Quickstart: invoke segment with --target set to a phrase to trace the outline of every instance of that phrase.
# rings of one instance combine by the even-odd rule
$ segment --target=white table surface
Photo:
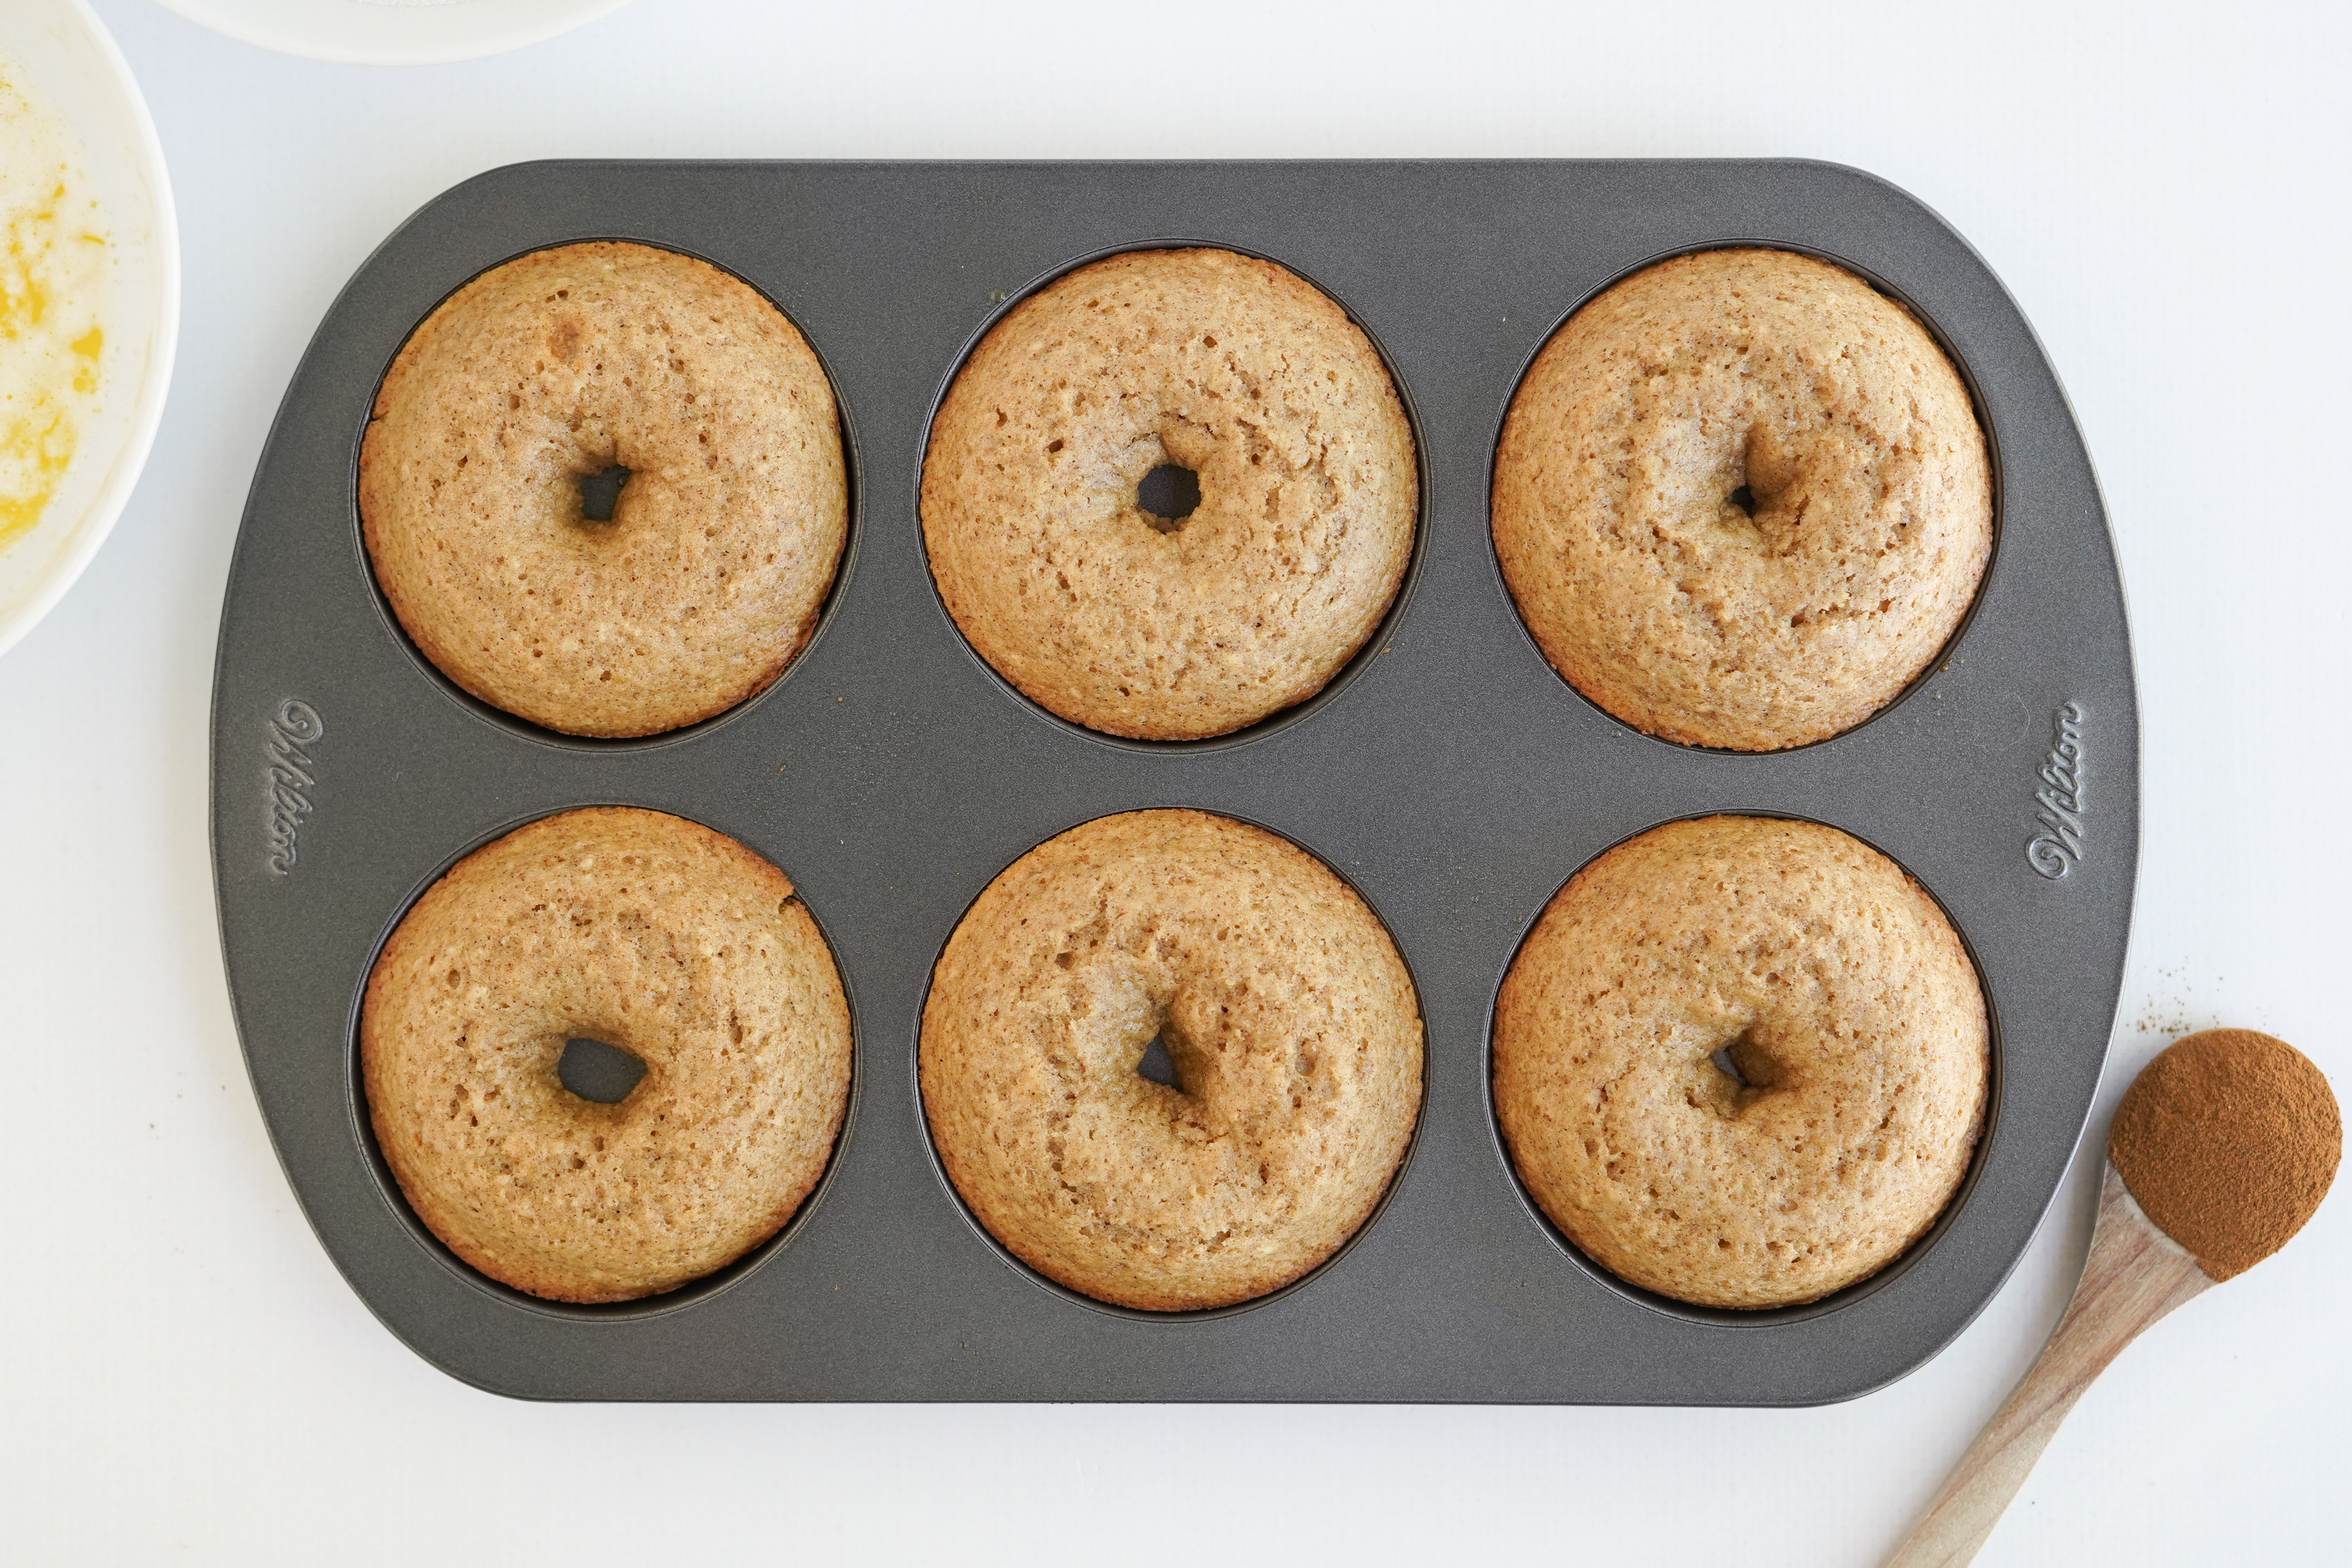
[[[284,59],[205,33],[143,0],[97,0],[147,90],[171,162],[184,233],[186,312],[177,383],[151,468],[113,538],[68,599],[0,668],[0,1553],[22,1562],[618,1562],[727,1550],[817,1562],[1406,1563],[1462,1556],[1656,1563],[1872,1564],[1894,1543],[2055,1321],[2084,1250],[2096,1160],[2080,1161],[2027,1258],[1980,1320],[1921,1372],[1877,1394],[1825,1410],[530,1405],[480,1394],[431,1369],[382,1330],[333,1271],[289,1195],[249,1095],[220,969],[205,833],[207,704],[220,595],[247,483],[281,390],[330,300],[383,234],[440,189],[491,165],[546,155],[913,156],[1812,155],[1863,165],[1915,192],[1969,236],[2015,294],[2064,377],[2104,480],[2135,611],[2145,729],[2145,850],[2133,956],[2090,1147],[2136,1068],[2179,1031],[2229,1022],[2290,1038],[2352,1089],[2342,991],[2352,927],[2345,607],[2352,564],[2347,185],[2352,32],[2341,6],[1423,4],[1200,0],[1189,5],[645,0],[563,40],[467,66],[378,70]],[[2352,1348],[2336,1318],[2352,1286],[2352,1194],[2339,1194],[2284,1255],[2192,1304],[2131,1349],[2075,1412],[1987,1549],[1989,1563],[2341,1563],[2352,1550],[2335,1500],[2352,1431]]]

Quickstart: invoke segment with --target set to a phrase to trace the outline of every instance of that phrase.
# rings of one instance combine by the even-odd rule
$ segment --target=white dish
[[[562,34],[619,8],[628,0],[161,0],[169,10],[229,37],[283,53],[341,63],[400,65],[442,63],[475,58],[533,44]]]
[[[62,121],[79,145],[81,165],[110,240],[114,265],[112,297],[102,316],[107,342],[100,363],[99,403],[37,523],[0,550],[0,653],[18,640],[61,598],[98,551],[129,499],[152,444],[169,386],[179,324],[180,275],[176,225],[168,176],[152,119],[126,62],[85,0],[6,0],[0,4],[0,52],[31,98]]]

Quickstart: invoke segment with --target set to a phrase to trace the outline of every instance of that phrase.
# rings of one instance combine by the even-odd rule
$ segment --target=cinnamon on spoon
[[[2269,1036],[2241,1029],[2217,1029],[2186,1037],[2158,1056],[2130,1086],[2115,1120],[2091,1248],[2075,1293],[2040,1357],[1966,1454],[1918,1525],[1887,1562],[1887,1568],[1958,1568],[1972,1560],[2067,1414],[2090,1384],[2137,1334],[2185,1301],[2272,1255],[2304,1226],[2324,1198],[2341,1158],[2342,1129],[2338,1108],[2324,1075],[2295,1048]]]

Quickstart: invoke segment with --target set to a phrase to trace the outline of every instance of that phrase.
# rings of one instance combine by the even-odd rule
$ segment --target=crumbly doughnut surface
[[[931,429],[921,484],[921,520],[932,572],[948,610],[975,650],[1022,692],[1061,717],[1116,735],[1159,740],[1201,739],[1232,731],[1313,696],[1370,637],[1394,596],[1410,557],[1418,505],[1414,443],[1400,400],[1370,341],[1328,296],[1279,266],[1218,249],[1128,252],[1077,269],[1027,298],[990,331],[950,389]],[[1156,519],[1139,506],[1138,484],[1165,463],[1197,474],[1199,507],[1181,521]]]
[[[1763,752],[1820,741],[1858,724],[1895,697],[1937,658],[1975,599],[1993,539],[1988,449],[1963,384],[1934,340],[1901,308],[1840,267],[1787,252],[1750,249],[1707,251],[1664,261],[1618,284],[1579,310],[1540,352],[1510,406],[1496,454],[1492,501],[1493,539],[1509,590],[1543,655],[1575,689],[1627,724],[1671,742]]]
[[[360,1029],[365,1093],[377,1140],[414,1212],[465,1262],[519,1289],[565,1301],[615,1301],[665,1291],[722,1267],[772,1235],[799,1208],[824,1169],[844,1116],[851,1075],[851,1020],[828,946],[781,870],[734,840],[680,818],[633,808],[588,808],[534,822],[468,856],[423,896],[389,939],[368,980]],[[585,1036],[636,1055],[648,1069],[627,1098],[608,1105],[573,1096],[557,1076],[566,1040]]]
[[[1706,1307],[1762,1308],[1808,1302],[1875,1273],[1928,1229],[1962,1179],[1982,1123],[1988,1076],[1988,1017],[1972,964],[1940,910],[1896,865],[1845,834],[1801,821],[1723,816],[1668,824],[1614,848],[1584,868],[1553,899],[1508,970],[1496,1004],[1492,1083],[1497,1117],[1515,1167],[1537,1205],[1586,1254],[1634,1285]]]
[[[435,310],[405,343],[384,379],[362,442],[359,489],[363,536],[377,578],[402,626],[435,666],[478,699],[550,729],[587,736],[637,736],[674,729],[719,712],[767,687],[808,640],[845,542],[846,470],[835,398],[822,366],[791,321],[748,285],[707,263],[647,246],[601,241],[538,251],[479,276]],[[619,466],[630,471],[608,521],[588,521],[577,479]]]
[[[920,1032],[920,1084],[932,1139],[953,1184],[986,1228],[1025,1263],[1070,1288],[1121,1306],[1170,1310],[1228,1306],[1280,1288],[1328,1258],[1366,1220],[1403,1156],[1419,1111],[1423,1040],[1414,988],[1388,932],[1349,888],[1317,858],[1266,831],[1197,811],[1151,810],[1097,819],[1026,854],[985,889],[952,935],[934,974]],[[1176,1065],[1177,1089],[1139,1076],[1138,1064],[1156,1035]]]

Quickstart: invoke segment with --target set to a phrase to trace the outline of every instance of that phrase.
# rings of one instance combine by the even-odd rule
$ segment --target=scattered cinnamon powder
[[[2148,1218],[2197,1259],[2203,1272],[2216,1281],[2226,1280],[2277,1251],[2309,1220],[2330,1187],[2342,1151],[2342,1124],[2336,1102],[2322,1072],[2293,1046],[2248,1029],[2216,1029],[2188,1036],[2161,1053],[2143,1070],[2122,1100],[2110,1137],[2107,1156]]]

